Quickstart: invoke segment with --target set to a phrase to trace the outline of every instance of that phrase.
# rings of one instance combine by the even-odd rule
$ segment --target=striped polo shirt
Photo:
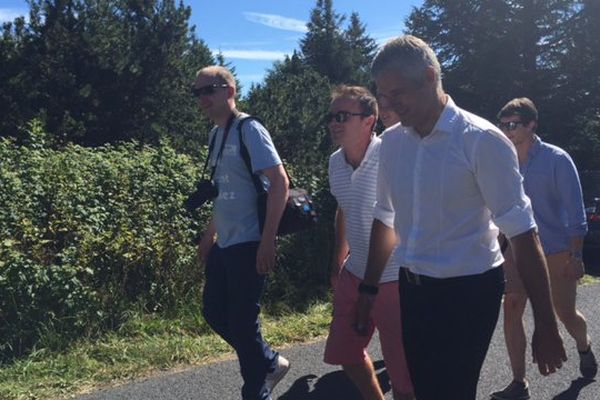
[[[361,164],[355,169],[347,163],[342,147],[330,156],[329,163],[329,177],[330,189],[344,215],[346,239],[349,245],[350,253],[343,267],[357,277],[363,279],[366,268],[376,195],[377,180],[381,139],[373,135]],[[386,266],[380,279],[381,283],[398,280],[399,265],[393,262],[392,256]]]

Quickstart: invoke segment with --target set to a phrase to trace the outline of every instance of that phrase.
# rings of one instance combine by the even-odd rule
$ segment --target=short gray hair
[[[384,45],[374,58],[371,68],[371,72],[374,77],[386,70],[390,68],[397,69],[403,76],[417,84],[422,84],[424,79],[424,72],[427,67],[432,67],[436,75],[436,81],[441,87],[441,68],[437,57],[429,45],[420,38],[410,35],[404,35],[389,41]]]

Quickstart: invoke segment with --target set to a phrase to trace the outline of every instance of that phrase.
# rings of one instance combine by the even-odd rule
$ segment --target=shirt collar
[[[438,133],[450,133],[454,131],[455,125],[459,120],[459,109],[449,95],[445,94],[447,100],[443,110],[439,117],[430,134],[426,137],[424,139],[435,136],[437,132]],[[420,135],[411,127],[409,130],[411,134],[415,135],[420,138]]]
[[[370,158],[371,154],[375,150],[377,143],[382,140],[373,132],[372,132],[369,143],[362,160],[361,161],[359,165],[356,169],[357,170],[361,168],[364,164],[366,160]],[[345,164],[350,167],[353,168],[347,161],[344,152],[343,147],[342,149],[342,154],[344,155],[343,159]]]
[[[527,160],[531,159],[536,156],[539,152],[541,148],[541,140],[538,135],[534,134],[533,141],[533,142],[528,151],[528,153]]]
[[[447,100],[444,108],[432,130],[432,133],[439,132],[451,133],[454,130],[455,124],[458,120],[459,112],[458,108],[450,96],[446,95]]]

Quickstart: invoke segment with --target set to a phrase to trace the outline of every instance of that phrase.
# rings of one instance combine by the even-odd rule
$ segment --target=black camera
[[[197,183],[196,191],[191,194],[185,202],[185,206],[188,211],[194,211],[208,201],[212,200],[218,196],[218,189],[210,180],[204,179]]]

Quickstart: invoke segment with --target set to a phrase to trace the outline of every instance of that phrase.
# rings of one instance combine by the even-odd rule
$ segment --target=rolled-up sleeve
[[[557,192],[560,193],[562,206],[566,213],[567,221],[566,231],[569,237],[577,237],[584,236],[587,232],[587,224],[581,186],[575,165],[569,155],[565,153],[562,154],[557,163],[555,172],[556,176]]]
[[[525,194],[523,187],[523,179],[519,171],[517,156],[514,147],[502,134],[492,131],[487,131],[477,137],[473,150],[472,158],[474,165],[475,176],[486,205],[492,213],[492,219],[504,235],[510,238],[530,230],[536,227],[530,200]]]
[[[383,145],[382,143],[380,155],[377,182],[377,191],[376,202],[374,212],[374,218],[380,221],[390,228],[394,229],[394,220],[395,214],[391,196],[390,179],[388,168],[386,168],[386,156],[383,150]]]

